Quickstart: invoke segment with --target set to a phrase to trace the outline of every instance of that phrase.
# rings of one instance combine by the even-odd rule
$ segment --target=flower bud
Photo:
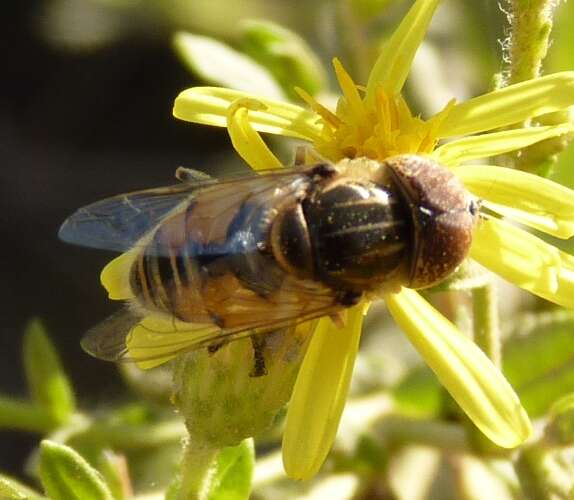
[[[175,390],[173,400],[185,419],[191,442],[197,446],[218,448],[236,445],[246,438],[259,434],[271,425],[277,414],[290,398],[295,379],[312,330],[317,322],[313,321],[291,328],[284,328],[274,332],[256,335],[231,342],[218,348],[206,349],[191,352],[177,358],[174,373]]]

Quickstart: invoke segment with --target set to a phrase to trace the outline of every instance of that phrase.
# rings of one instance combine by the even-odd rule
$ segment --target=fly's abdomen
[[[260,302],[262,308],[268,307],[267,298],[281,287],[284,274],[268,251],[267,237],[270,223],[268,207],[245,203],[227,217],[218,216],[219,226],[214,225],[211,219],[197,211],[195,206],[190,206],[184,211],[171,216],[160,224],[133,265],[131,279],[132,287],[141,304],[148,309],[166,313],[186,322],[197,323],[214,323],[221,327],[233,327],[235,319],[241,319],[242,303],[250,307]]]
[[[164,222],[155,230],[152,238],[143,248],[134,262],[131,273],[131,285],[142,306],[148,310],[166,313],[184,321],[189,321],[192,317],[195,322],[208,322],[209,318],[200,295],[201,288],[197,263],[189,251],[195,246],[193,241],[185,233],[182,219],[184,215],[180,214]]]

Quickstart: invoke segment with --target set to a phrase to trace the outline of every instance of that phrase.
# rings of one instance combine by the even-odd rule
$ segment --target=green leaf
[[[530,315],[518,323],[513,329],[515,333],[504,346],[503,371],[519,395],[521,401],[531,417],[537,417],[543,415],[557,399],[574,391],[574,337],[571,333],[574,329],[574,312],[561,310],[555,312]]]
[[[51,500],[113,500],[111,492],[98,472],[93,468],[75,451],[67,446],[50,441],[43,440],[40,447],[40,459],[39,468],[41,481],[48,495]]]
[[[17,400],[9,397],[0,395],[0,429],[17,429],[32,432],[47,433],[54,429],[58,424],[54,419],[51,414],[44,409],[35,404],[24,401]]]
[[[325,71],[319,59],[309,45],[296,33],[274,23],[262,20],[245,20],[239,25],[243,38],[242,49],[259,63],[269,70],[282,87],[286,94],[293,98],[297,98],[293,87],[300,87],[310,94],[315,95],[324,89],[327,78]]]
[[[254,454],[253,439],[247,439],[237,446],[225,448],[220,452],[216,460],[208,491],[206,498],[209,500],[241,500],[248,499],[251,489],[251,485],[255,460]]]
[[[0,498],[4,500],[38,500],[44,497],[27,486],[12,478],[11,477],[0,474]]]
[[[57,423],[65,423],[75,410],[75,399],[70,382],[63,370],[59,357],[42,324],[38,319],[30,321],[25,331],[23,352],[25,369],[29,387],[33,401],[47,412]]]
[[[115,500],[123,500],[128,497],[131,490],[131,485],[127,467],[127,463],[124,456],[115,454],[110,450],[103,450],[97,460],[97,467],[105,480]]]
[[[214,39],[182,32],[175,34],[173,41],[176,52],[187,68],[206,82],[220,86],[252,93],[275,99],[283,99],[284,95],[281,89],[267,70],[249,57]]]

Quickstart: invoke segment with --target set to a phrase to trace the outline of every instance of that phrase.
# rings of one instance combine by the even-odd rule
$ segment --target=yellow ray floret
[[[137,251],[133,250],[124,253],[114,259],[105,266],[101,273],[100,278],[102,284],[108,293],[110,300],[129,300],[134,298],[130,283],[130,271],[133,263],[137,255]]]

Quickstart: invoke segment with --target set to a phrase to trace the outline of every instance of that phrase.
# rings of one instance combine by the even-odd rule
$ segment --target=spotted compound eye
[[[460,180],[450,170],[427,157],[412,155],[391,157],[384,162],[391,172],[409,208],[412,219],[412,253],[410,259],[410,271],[407,286],[411,288],[425,288],[436,284],[447,278],[458,267],[468,254],[472,241],[473,230],[478,218],[479,205],[469,194]]]

